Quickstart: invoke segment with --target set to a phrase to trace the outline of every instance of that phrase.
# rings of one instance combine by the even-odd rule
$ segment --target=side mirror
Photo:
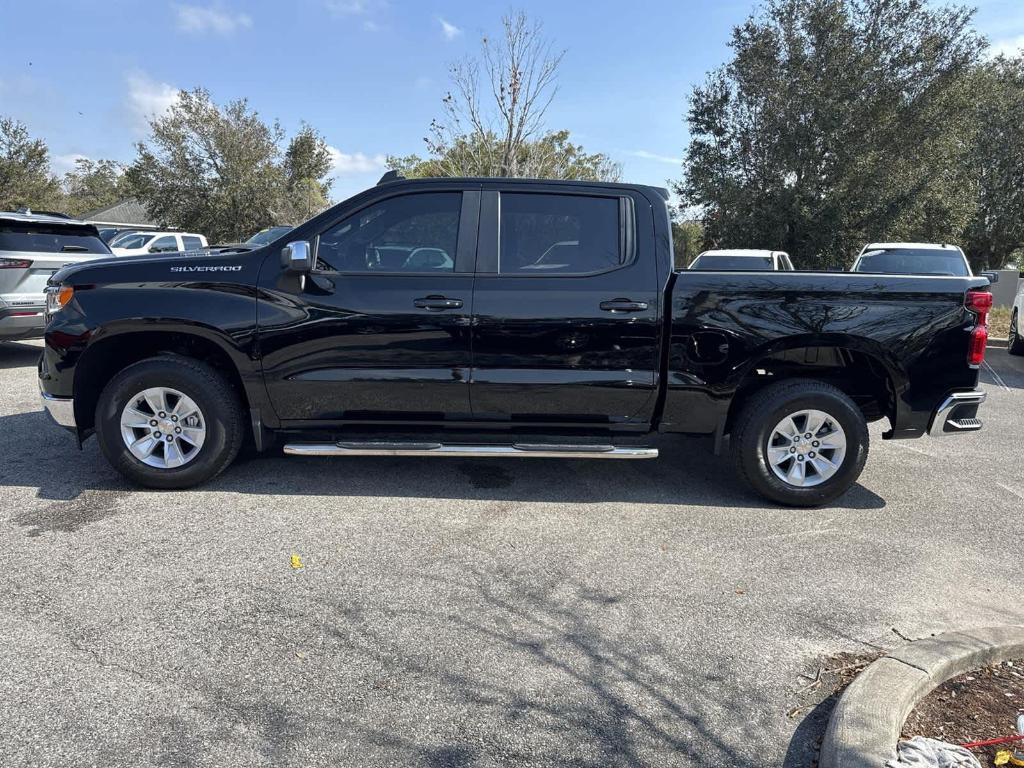
[[[979,273],[979,276],[985,277],[989,280],[990,284],[994,284],[999,282],[1000,274],[996,271],[986,271]]]
[[[303,274],[311,272],[313,268],[313,257],[311,247],[309,241],[293,241],[285,246],[282,250],[282,264],[287,270]]]

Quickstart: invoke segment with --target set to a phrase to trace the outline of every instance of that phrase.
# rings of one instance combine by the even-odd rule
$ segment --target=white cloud
[[[337,177],[381,171],[386,167],[386,158],[383,154],[367,155],[361,152],[351,153],[345,153],[332,146],[327,146],[328,151],[331,157],[332,169],[331,175]]]
[[[626,152],[627,155],[641,159],[649,160],[662,163],[676,165],[681,165],[683,161],[682,157],[677,157],[659,154],[644,150],[634,150]]]
[[[244,13],[233,13],[216,6],[206,7],[195,5],[177,5],[177,25],[179,30],[190,33],[205,33],[209,32],[221,35],[229,35],[240,29],[250,28],[252,24],[252,18]]]
[[[129,90],[127,98],[128,109],[134,120],[136,129],[144,132],[148,130],[149,122],[152,118],[164,115],[178,99],[178,89],[166,83],[155,81],[143,73],[135,73],[127,76],[127,81]]]
[[[338,16],[351,16],[366,15],[376,8],[380,4],[371,0],[325,0],[325,5],[330,12]]]
[[[439,17],[438,20],[441,26],[443,36],[447,41],[451,41],[462,35],[462,30],[453,24],[444,19]]]
[[[1021,53],[1024,48],[1024,35],[1020,35],[1016,37],[999,40],[994,41],[988,52],[989,57],[995,58],[1000,55],[1004,55],[1008,57],[1014,57]]]
[[[67,154],[55,155],[51,157],[51,170],[58,175],[62,175],[75,168],[77,159],[88,160],[89,158],[85,155],[74,153]]]

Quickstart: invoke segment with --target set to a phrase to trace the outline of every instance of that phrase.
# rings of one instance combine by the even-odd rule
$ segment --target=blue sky
[[[68,169],[76,156],[131,161],[134,141],[146,136],[145,115],[167,108],[177,88],[207,87],[219,103],[245,96],[264,119],[278,118],[290,134],[305,119],[322,132],[335,152],[335,199],[341,199],[377,181],[385,155],[421,152],[429,121],[440,114],[449,63],[478,50],[481,35],[497,33],[501,15],[514,7],[543,22],[547,37],[567,52],[560,71],[559,92],[547,115],[550,128],[567,128],[588,150],[605,152],[623,164],[625,180],[659,185],[679,176],[679,159],[686,144],[685,98],[691,87],[727,58],[729,31],[755,8],[755,0],[638,0],[624,5],[620,0],[523,0],[514,4],[466,0],[293,0],[289,2],[244,2],[240,0],[20,2],[3,2],[3,44],[0,48],[0,114],[18,118],[49,143],[56,172]],[[1024,0],[980,0],[975,25],[1001,49],[1024,47]]]

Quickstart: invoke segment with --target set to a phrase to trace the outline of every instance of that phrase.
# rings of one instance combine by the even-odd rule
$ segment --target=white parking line
[[[1007,392],[1011,392],[1010,386],[1009,388],[1000,376],[989,363],[988,361],[983,360],[983,366],[992,376],[996,383]]]

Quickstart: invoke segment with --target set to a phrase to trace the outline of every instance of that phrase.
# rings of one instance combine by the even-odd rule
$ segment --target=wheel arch
[[[239,352],[220,339],[216,331],[199,326],[166,326],[145,330],[109,330],[92,338],[76,363],[74,376],[75,416],[80,435],[84,437],[93,432],[96,407],[101,391],[118,372],[135,363],[164,355],[177,355],[203,361],[223,374],[237,395],[245,410],[252,409],[252,394],[246,384],[246,373],[239,365]]]
[[[907,377],[898,362],[880,343],[863,337],[840,335],[800,335],[778,340],[759,348],[744,366],[738,367],[731,383],[734,393],[726,418],[723,431],[728,433],[736,417],[750,397],[768,385],[779,381],[802,378],[830,383],[853,399],[869,422],[885,418],[895,425],[900,395],[906,389]]]

